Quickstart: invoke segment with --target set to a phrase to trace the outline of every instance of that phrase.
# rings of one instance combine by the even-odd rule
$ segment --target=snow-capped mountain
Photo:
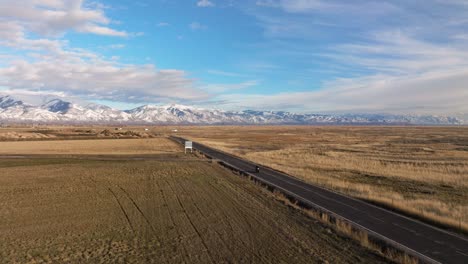
[[[63,114],[66,114],[72,107],[73,106],[72,103],[63,101],[63,100],[58,99],[54,99],[42,105],[41,108],[45,109],[51,112]]]
[[[24,104],[23,103],[23,102],[19,100],[16,100],[10,96],[2,96],[4,97],[0,97],[0,107],[1,109],[5,109],[11,107],[13,107]]]
[[[145,105],[131,110],[125,111],[132,115],[134,121],[142,121],[150,123],[191,124],[216,124],[229,123],[233,124],[238,123],[248,123],[246,119],[239,115],[232,112],[229,112],[217,110],[210,110],[181,105],[169,105],[163,106]]]
[[[129,110],[123,111],[106,106],[92,103],[79,104],[58,98],[51,99],[43,104],[37,105],[27,103],[10,95],[0,96],[0,123],[41,123],[118,124],[402,124],[429,125],[457,125],[468,124],[462,119],[455,117],[427,115],[358,114],[343,114],[339,115],[323,114],[299,114],[281,111],[256,111],[252,110],[236,111],[227,111],[199,108],[181,105],[166,105],[162,106],[152,105],[145,105]]]
[[[114,123],[129,121],[130,117],[127,113],[105,106],[93,104],[88,104],[84,106],[81,106],[77,104],[59,99],[53,99],[41,105],[35,105],[24,103],[23,101],[8,95],[6,96],[0,96],[0,122],[19,122],[23,123],[27,122],[44,123],[88,123],[111,122],[116,122]]]

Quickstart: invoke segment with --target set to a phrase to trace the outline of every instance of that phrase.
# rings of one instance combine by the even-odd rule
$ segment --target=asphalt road
[[[224,162],[240,170],[252,175],[256,178],[289,194],[301,201],[314,207],[322,209],[347,220],[357,226],[368,231],[372,235],[376,236],[419,257],[427,263],[453,263],[468,264],[468,239],[461,235],[448,232],[418,221],[353,198],[346,196],[309,184],[280,172],[260,166],[260,172],[256,174],[255,169],[256,164],[251,162],[197,143],[193,141],[193,148],[213,158]],[[182,144],[185,139],[173,137]]]

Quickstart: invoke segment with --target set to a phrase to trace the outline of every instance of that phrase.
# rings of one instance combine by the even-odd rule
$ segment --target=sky
[[[44,94],[84,100],[105,104],[120,109],[128,109],[145,104],[165,104],[174,103],[229,110],[251,109],[325,113],[332,112],[373,113],[442,114],[468,113],[468,0],[394,0],[390,1],[350,0],[262,0],[255,1],[217,0],[137,0],[92,1],[80,0],[0,0],[0,92],[36,96]]]

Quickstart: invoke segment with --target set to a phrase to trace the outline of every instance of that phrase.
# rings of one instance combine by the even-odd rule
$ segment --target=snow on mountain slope
[[[4,97],[0,97],[0,107],[1,109],[5,109],[11,107],[18,106],[23,104],[23,102],[14,98],[10,96],[2,96]]]
[[[95,124],[108,123],[151,124],[413,124],[436,125],[458,125],[465,124],[462,119],[455,117],[427,115],[423,116],[413,115],[367,114],[349,114],[335,115],[313,114],[299,114],[281,111],[257,111],[251,110],[237,111],[227,111],[199,108],[181,105],[166,105],[162,106],[146,105],[129,110],[123,111],[106,106],[92,103],[86,103],[82,105],[59,98],[50,99],[45,103],[38,105],[28,104],[9,95],[5,96],[0,95],[0,122],[74,123],[91,123]]]
[[[131,120],[131,116],[124,112],[119,110],[113,109],[109,107],[95,104],[89,104],[84,107],[76,104],[59,99],[53,99],[39,106],[30,105],[23,102],[10,96],[0,96],[0,121],[15,122],[65,123],[80,122],[84,123],[115,122],[123,122]]]
[[[56,113],[37,107],[27,104],[20,100],[8,95],[9,96],[0,96],[0,120],[11,121],[30,121],[37,120],[58,121],[60,118]]]
[[[132,120],[132,116],[124,111],[123,111],[106,106],[92,103],[89,104],[85,105],[83,108],[94,113],[94,114],[102,116],[101,117],[101,119],[105,119],[109,121],[113,121],[124,122]]]
[[[393,115],[367,114],[330,115],[312,114],[298,114],[281,111],[277,112],[273,111],[261,111],[247,110],[238,112],[204,109],[178,105],[169,105],[163,106],[145,105],[125,112],[131,115],[134,122],[184,124],[409,124],[456,125],[463,124],[462,120],[452,117],[439,116]]]
[[[146,105],[128,111],[126,112],[132,115],[134,121],[142,121],[152,123],[171,123],[194,124],[206,124],[229,123],[241,123],[242,119],[234,115],[232,115],[228,112],[217,110],[210,110],[179,105],[170,105],[162,106]]]
[[[45,109],[51,112],[57,113],[64,114],[68,112],[72,106],[72,103],[68,102],[58,99],[54,99],[42,105],[41,108]]]

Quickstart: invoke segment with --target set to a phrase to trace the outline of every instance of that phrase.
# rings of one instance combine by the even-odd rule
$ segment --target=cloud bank
[[[243,12],[253,17],[256,22],[248,27],[262,34],[256,43],[245,43],[272,61],[256,61],[240,73],[210,68],[209,74],[224,77],[228,84],[217,81],[206,83],[185,71],[177,69],[160,69],[152,64],[121,63],[118,57],[108,58],[96,52],[75,47],[66,38],[68,33],[89,34],[101,38],[118,39],[118,43],[107,45],[111,49],[130,49],[120,41],[144,34],[128,32],[106,14],[107,6],[80,0],[33,0],[13,1],[0,1],[0,88],[17,91],[48,92],[89,99],[135,103],[157,103],[165,101],[209,105],[230,109],[248,108],[259,109],[290,110],[306,112],[379,112],[441,114],[468,113],[468,36],[468,6],[465,1],[453,0],[380,1],[362,0],[351,2],[343,0],[271,0],[245,1]],[[275,73],[291,76],[291,86],[274,89],[268,95],[265,79],[276,77]],[[294,89],[294,81],[309,82],[313,72],[329,73],[327,80],[302,90]],[[206,37],[216,30],[216,25],[209,24],[207,19],[187,25],[187,20],[183,24],[185,29],[194,31],[206,29]],[[213,7],[215,2],[203,0],[187,3],[191,7]],[[168,22],[160,22],[157,27],[169,26]],[[233,8],[240,8],[238,2],[231,2]],[[286,70],[294,65],[301,65],[291,70]],[[256,91],[257,86],[261,88],[261,93]]]
[[[293,58],[301,62],[321,61],[319,65],[322,72],[331,72],[338,76],[322,83],[321,87],[312,91],[296,92],[286,92],[270,95],[253,95],[247,96],[240,94],[226,96],[224,99],[239,107],[254,105],[260,108],[292,108],[304,111],[330,111],[420,113],[433,113],[438,114],[468,112],[468,38],[464,38],[468,23],[468,5],[463,1],[395,1],[377,2],[364,0],[353,2],[337,0],[328,1],[314,0],[263,0],[256,2],[257,9],[248,13],[256,18],[263,30],[266,41],[263,47],[268,50],[274,50],[277,57],[287,59]],[[330,38],[324,45],[315,44],[319,38]],[[310,71],[317,71],[316,65]],[[308,75],[305,69],[301,75]]]
[[[9,89],[35,91],[45,91],[83,97],[92,100],[106,100],[126,102],[157,102],[165,100],[183,101],[204,99],[208,94],[194,87],[194,81],[185,71],[174,69],[158,69],[152,64],[145,65],[123,64],[114,59],[109,59],[91,51],[70,47],[69,42],[59,37],[69,31],[109,36],[123,37],[129,35],[124,31],[116,30],[107,26],[110,22],[99,5],[85,7],[83,1],[75,0],[66,1],[34,0],[26,1],[1,1],[0,6],[0,47],[8,48],[16,55],[10,56],[0,64],[0,85]],[[114,44],[112,48],[125,48],[123,44]],[[31,32],[37,34],[36,38],[29,37]]]

